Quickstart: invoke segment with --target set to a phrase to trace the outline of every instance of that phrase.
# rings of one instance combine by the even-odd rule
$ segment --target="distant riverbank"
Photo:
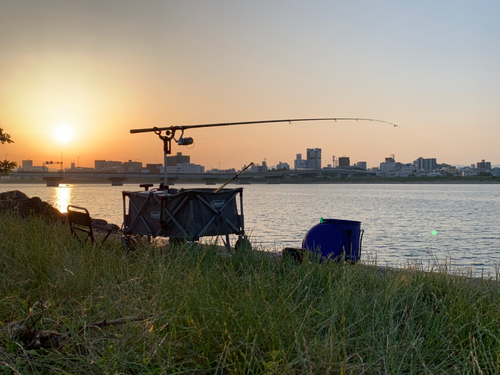
[[[297,177],[291,177],[282,179],[281,184],[383,184],[495,184],[500,183],[500,177],[492,176],[480,176],[462,177],[458,176],[436,177],[415,177],[410,177],[322,177],[310,179],[305,179]],[[64,178],[60,184],[111,184],[107,178],[73,178]],[[40,178],[23,178],[1,177],[0,184],[46,184],[46,182]],[[163,180],[159,178],[146,176],[143,178],[126,178],[125,183],[129,184],[133,183],[142,184],[151,183],[156,186]],[[206,181],[200,178],[196,179],[187,179],[179,178],[172,184],[204,184]],[[253,184],[267,184],[266,178],[255,178],[251,180]],[[218,178],[215,185],[222,184],[229,180],[224,178]]]
[[[470,184],[482,183],[489,184],[493,184],[500,183],[500,177],[492,176],[473,176],[469,177],[453,176],[449,176],[445,177],[366,177],[334,178],[325,179],[321,178],[312,179],[311,183],[379,183],[398,184],[402,183],[407,184],[407,183],[428,184],[463,184],[461,183]]]

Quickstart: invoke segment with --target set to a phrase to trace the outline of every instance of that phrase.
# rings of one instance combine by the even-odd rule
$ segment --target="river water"
[[[452,269],[472,269],[475,274],[495,275],[500,261],[500,185],[492,184],[284,184],[277,185],[256,184],[243,186],[245,229],[253,245],[278,251],[285,247],[299,247],[306,232],[323,218],[361,221],[361,227],[364,231],[362,251],[362,259],[376,259],[379,265],[403,266],[410,262],[421,262],[424,266],[437,260],[440,264],[446,261]],[[31,197],[36,196],[51,203],[64,213],[68,204],[86,207],[94,218],[101,218],[119,225],[123,222],[123,212],[122,191],[140,191],[137,184],[116,187],[100,184],[63,185],[57,188],[46,186],[42,184],[0,184],[0,191],[19,190]],[[206,188],[206,185],[178,184],[175,188]]]

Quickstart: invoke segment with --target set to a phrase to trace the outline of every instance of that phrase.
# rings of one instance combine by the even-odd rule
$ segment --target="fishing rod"
[[[250,166],[254,165],[254,163],[252,162],[249,164],[240,171],[237,173],[230,179],[221,186],[215,190],[214,189],[213,193],[217,193],[222,190],[225,186],[234,180],[237,179],[240,174],[247,170]]]
[[[166,127],[158,127],[138,129],[131,129],[130,133],[134,134],[138,133],[153,132],[163,141],[164,147],[164,185],[168,192],[167,175],[167,155],[171,154],[171,142],[172,140],[176,141],[178,145],[185,146],[195,143],[192,137],[184,137],[184,131],[188,129],[228,126],[257,124],[274,123],[286,123],[299,122],[322,121],[365,121],[385,123],[397,127],[401,127],[398,125],[387,121],[369,118],[334,117],[330,118],[308,118],[290,119],[268,120],[237,122],[219,123],[188,125],[177,125]],[[177,131],[181,131],[181,134],[178,139],[175,139],[175,135]],[[165,131],[165,135],[161,135],[163,131]]]
[[[400,127],[399,125],[386,121],[382,120],[367,118],[349,118],[351,117],[342,118],[325,118],[291,119],[269,120],[250,121],[240,122],[216,123],[208,124],[186,125],[178,125],[158,128],[158,127],[138,129],[131,129],[130,132],[131,134],[149,132],[166,131],[171,131],[191,129],[197,128],[212,127],[228,126],[239,125],[260,124],[271,123],[290,123],[295,122],[318,121],[364,121],[379,122],[389,124],[395,127]]]

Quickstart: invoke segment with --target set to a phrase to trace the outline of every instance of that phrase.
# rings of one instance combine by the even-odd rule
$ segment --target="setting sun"
[[[66,142],[70,140],[73,136],[73,131],[69,128],[65,126],[60,126],[62,127],[57,128],[55,132],[55,135],[57,139],[61,142]]]

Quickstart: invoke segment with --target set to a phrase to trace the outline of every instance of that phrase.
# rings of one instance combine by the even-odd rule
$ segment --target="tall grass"
[[[103,245],[81,244],[70,236],[69,227],[48,224],[37,218],[26,220],[0,213],[0,372],[8,374],[66,373],[77,374],[158,374],[162,373],[213,374],[319,374],[395,374],[500,373],[500,292],[496,282],[449,275],[445,270],[410,269],[403,271],[382,270],[372,265],[333,263],[320,264],[309,258],[300,266],[265,254],[244,249],[231,255],[220,253],[216,247],[192,248],[179,246],[171,249],[145,244],[133,253],[124,252],[118,240],[109,240]]]

